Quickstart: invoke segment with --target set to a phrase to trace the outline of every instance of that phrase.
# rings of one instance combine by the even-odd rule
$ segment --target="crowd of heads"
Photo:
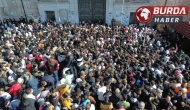
[[[20,23],[7,21],[9,22],[1,23],[0,32],[1,37],[0,42],[0,108],[3,110],[54,110],[164,110],[190,110],[190,73],[190,57],[182,50],[178,48],[178,45],[172,44],[155,29],[151,27],[134,25],[122,26],[111,26],[89,23],[71,24],[67,23],[63,24],[57,24],[51,20],[44,23]]]

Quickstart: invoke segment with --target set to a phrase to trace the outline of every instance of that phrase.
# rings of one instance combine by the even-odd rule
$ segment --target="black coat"
[[[24,100],[26,103],[25,107],[22,103],[22,105],[21,110],[36,110],[35,105],[35,100],[30,98],[25,98]]]
[[[8,85],[7,79],[2,77],[0,79],[0,87],[4,87],[3,88]]]
[[[69,68],[73,65],[74,58],[71,54],[70,56],[66,57],[66,67]]]

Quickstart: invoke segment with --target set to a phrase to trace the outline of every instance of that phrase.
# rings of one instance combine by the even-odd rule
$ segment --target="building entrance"
[[[138,22],[135,17],[135,12],[131,12],[130,15],[129,24],[138,24]]]
[[[55,21],[55,12],[53,11],[46,11],[46,20],[50,20]]]
[[[93,21],[91,22],[96,22],[100,20],[103,22],[105,22],[106,8],[106,0],[78,0],[79,17],[79,19],[80,23],[81,22],[83,21],[88,22],[88,20]]]

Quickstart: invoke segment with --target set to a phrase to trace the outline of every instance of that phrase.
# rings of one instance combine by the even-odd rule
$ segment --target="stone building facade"
[[[188,5],[189,7],[190,3],[189,0],[4,0],[0,0],[0,17],[1,19],[8,18],[13,18],[18,19],[22,16],[25,17],[24,10],[25,10],[28,21],[30,19],[35,19],[39,18],[42,22],[46,21],[48,19],[56,20],[56,22],[61,23],[68,22],[75,23],[79,23],[79,22],[91,20],[92,21],[96,21],[100,20],[107,23],[108,24],[110,24],[112,19],[114,18],[118,24],[122,23],[123,24],[127,24],[125,25],[136,23],[134,16],[135,11],[138,7],[143,6],[151,6],[160,5],[162,6],[166,4],[167,5]],[[190,20],[190,13],[188,17],[184,17],[185,22]],[[24,9],[23,9],[22,5],[22,1],[23,1],[23,3]]]

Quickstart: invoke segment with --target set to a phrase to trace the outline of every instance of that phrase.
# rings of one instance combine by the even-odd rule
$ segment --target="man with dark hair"
[[[46,82],[47,83],[46,86],[48,86],[49,91],[50,90],[55,88],[55,82],[54,84],[55,81],[53,75],[46,75],[42,77],[41,80]]]
[[[24,101],[23,99],[21,103],[22,103],[23,110],[30,110],[28,109],[32,110],[36,110],[35,105],[36,98],[33,94],[33,89],[31,88],[27,88],[23,97],[24,97]]]
[[[172,97],[168,96],[166,98],[161,100],[160,105],[160,109],[168,109],[172,107],[173,105],[172,101],[171,103],[171,98]]]
[[[109,96],[105,96],[105,100],[104,101],[100,103],[100,109],[103,110],[108,109],[109,110],[113,109],[113,105],[109,100]]]
[[[53,58],[55,57],[51,56],[45,63],[44,65],[46,69],[49,73],[49,74],[53,74],[56,82],[60,81],[59,80],[58,76],[59,64],[57,60]]]

